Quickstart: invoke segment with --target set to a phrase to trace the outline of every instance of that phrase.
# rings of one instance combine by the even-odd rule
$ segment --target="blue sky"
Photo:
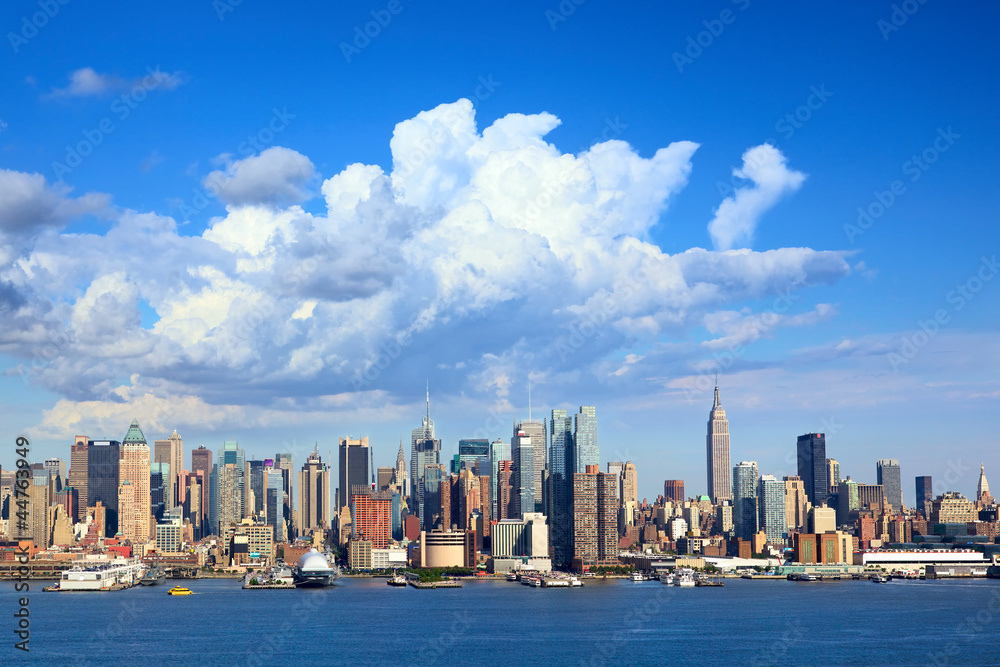
[[[827,431],[829,453],[858,481],[875,481],[875,458],[900,458],[909,503],[915,475],[930,474],[944,486],[972,494],[980,461],[999,469],[998,444],[996,222],[998,52],[994,5],[917,4],[843,3],[833,8],[772,6],[750,1],[671,7],[589,1],[453,7],[413,2],[284,7],[260,3],[101,7],[69,1],[43,22],[38,3],[9,3],[1,10],[0,203],[2,301],[0,398],[4,433],[31,435],[36,456],[67,456],[73,433],[120,438],[134,415],[152,440],[177,428],[190,448],[236,436],[250,453],[329,451],[340,435],[370,434],[379,466],[393,461],[398,439],[419,423],[426,379],[446,453],[471,434],[509,439],[511,419],[526,417],[529,374],[535,412],[597,404],[602,460],[635,460],[642,494],[653,499],[667,478],[684,478],[692,494],[705,488],[704,435],[716,366],[732,426],[732,460],[757,459],[763,473],[794,474],[788,457],[800,432]],[[378,369],[379,354],[401,342],[399,355]],[[868,227],[858,227],[859,207],[873,214]]]

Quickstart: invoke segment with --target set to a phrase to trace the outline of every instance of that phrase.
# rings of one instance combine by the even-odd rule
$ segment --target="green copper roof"
[[[123,439],[122,444],[147,444],[146,440],[139,426],[138,422],[134,419],[129,427],[128,431]]]

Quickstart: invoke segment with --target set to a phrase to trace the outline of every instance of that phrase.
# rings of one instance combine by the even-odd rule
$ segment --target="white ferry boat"
[[[80,564],[63,572],[59,586],[59,591],[103,591],[110,590],[116,586],[125,587],[131,586],[137,583],[143,574],[145,567],[141,561],[136,559],[117,558],[108,562],[96,562],[92,564]]]
[[[675,585],[682,587],[695,587],[695,579],[693,571],[685,568],[675,575]]]

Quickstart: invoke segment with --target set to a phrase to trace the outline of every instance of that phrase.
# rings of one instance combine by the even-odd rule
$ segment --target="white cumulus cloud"
[[[174,219],[146,213],[119,212],[105,233],[65,235],[50,227],[34,238],[25,252],[0,264],[0,280],[21,295],[18,310],[0,325],[0,353],[19,359],[30,380],[64,397],[46,417],[45,433],[74,429],[88,415],[127,422],[135,414],[158,423],[171,409],[163,397],[175,397],[193,418],[215,427],[252,418],[273,423],[337,406],[394,404],[396,394],[443,373],[450,391],[468,400],[481,395],[504,405],[529,368],[535,382],[567,390],[609,384],[619,392],[644,392],[639,376],[662,377],[691,369],[703,347],[688,337],[709,328],[709,348],[740,339],[745,321],[772,335],[763,314],[747,310],[745,302],[797,295],[779,324],[804,327],[834,315],[830,307],[807,303],[802,294],[812,285],[833,283],[851,272],[843,253],[799,248],[665,253],[649,236],[687,182],[698,145],[688,141],[673,142],[646,158],[622,140],[603,141],[578,154],[563,153],[544,138],[560,121],[550,113],[508,115],[479,130],[472,102],[460,99],[398,123],[390,141],[392,166],[350,164],[318,186],[326,210],[296,205],[312,195],[313,162],[293,149],[274,147],[213,173],[228,211],[199,236],[180,235]],[[743,171],[759,191],[784,193],[795,180],[768,146],[761,161],[747,154]],[[36,175],[0,172],[0,185],[14,183],[51,203],[15,220],[65,220],[66,212],[55,212],[66,199]],[[118,379],[135,375],[141,379],[125,392]],[[107,258],[143,258],[107,268]]]
[[[787,169],[785,156],[776,148],[767,143],[747,150],[744,154],[742,167],[732,171],[735,177],[751,181],[752,185],[737,188],[734,195],[725,199],[715,212],[715,218],[709,223],[709,232],[717,250],[726,250],[751,241],[761,216],[770,209],[786,194],[796,191],[806,179],[805,174]]]
[[[315,167],[307,157],[291,149],[280,147],[272,147],[264,150],[260,154],[230,163],[225,170],[212,171],[203,181],[206,188],[227,204],[240,205],[263,204],[283,204],[299,202],[309,198],[305,186],[315,175]]]

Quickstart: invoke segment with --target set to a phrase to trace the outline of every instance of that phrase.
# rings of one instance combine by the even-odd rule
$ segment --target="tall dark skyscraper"
[[[931,504],[934,498],[933,493],[932,476],[918,476],[915,478],[916,486],[916,507],[917,511],[922,512],[925,519],[929,519],[930,514]]]
[[[369,466],[370,452],[368,436],[359,439],[341,438],[339,446],[339,505],[337,509],[338,514],[345,507],[350,507],[351,495],[358,486],[370,489],[370,471]]]
[[[572,557],[572,542],[573,526],[570,514],[572,490],[573,450],[573,424],[565,409],[553,409],[551,415],[550,427],[549,478],[549,492],[547,496],[550,536],[550,541],[554,562],[559,565],[569,563]]]
[[[197,504],[200,514],[200,519],[199,523],[201,532],[197,537],[203,537],[211,533],[210,518],[210,508],[212,500],[212,491],[210,487],[210,481],[213,470],[213,452],[201,444],[197,449],[191,450],[192,472],[200,472],[202,476],[202,484],[200,488],[201,498]]]
[[[99,500],[105,508],[105,537],[113,537],[118,531],[118,501],[120,442],[113,440],[98,440],[88,442],[87,472],[88,506],[93,507]]]
[[[749,541],[757,531],[758,525],[758,506],[757,497],[759,473],[757,463],[753,461],[744,461],[732,468],[733,517],[734,533],[735,537]],[[823,464],[825,468],[825,458]]]
[[[901,475],[899,461],[895,459],[881,459],[877,461],[877,483],[883,486],[884,499],[890,504],[894,512],[901,512],[902,506]]]
[[[825,434],[818,433],[799,435],[797,442],[798,475],[803,480],[807,497],[815,507],[825,502],[829,493],[828,470],[826,462],[826,453]]]
[[[708,494],[711,498],[713,503],[718,504],[733,497],[730,485],[730,438],[728,422],[725,411],[721,405],[718,385],[716,381],[714,397],[714,403],[708,420],[706,441],[707,451],[707,472]]]
[[[264,460],[258,460],[252,459],[244,463],[249,467],[249,487],[253,494],[253,508],[248,508],[258,515],[262,515],[266,502],[266,495],[265,464]]]
[[[526,513],[535,512],[536,499],[534,483],[535,479],[535,449],[533,439],[523,431],[515,431],[511,446],[514,466],[515,506],[516,517],[520,518]]]
[[[525,461],[524,469],[531,468],[530,488],[533,500],[533,507],[522,506],[522,512],[544,512],[542,479],[546,464],[546,425],[544,421],[531,419],[529,406],[529,419],[518,422],[514,426],[512,437],[512,456],[518,456],[515,449],[518,443],[520,433],[529,438],[533,456],[533,461],[529,462]]]

